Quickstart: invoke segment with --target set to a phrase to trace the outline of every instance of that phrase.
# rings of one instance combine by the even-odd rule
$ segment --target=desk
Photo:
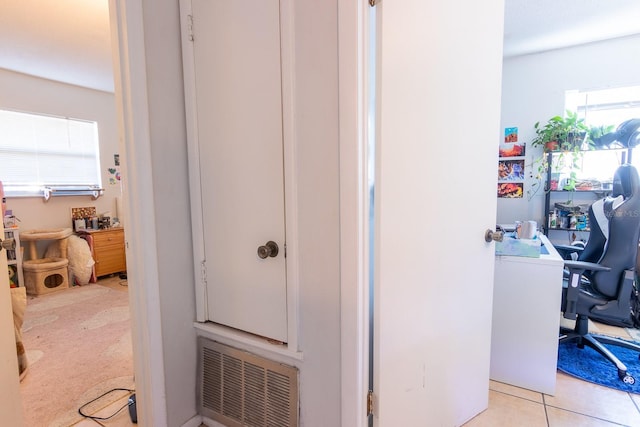
[[[495,256],[495,268],[490,375],[493,380],[552,395],[555,393],[562,284],[563,260],[544,235],[539,235],[549,253],[536,258],[509,256]]]

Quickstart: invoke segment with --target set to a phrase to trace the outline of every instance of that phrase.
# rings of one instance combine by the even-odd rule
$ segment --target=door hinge
[[[202,284],[206,284],[207,283],[206,264],[206,260],[203,260],[201,263],[201,280]]]
[[[369,390],[367,394],[367,411],[366,415],[369,416],[374,414],[374,394],[372,390]]]
[[[194,41],[193,24],[193,15],[189,15],[187,16],[188,20],[188,27],[189,37],[189,41]]]

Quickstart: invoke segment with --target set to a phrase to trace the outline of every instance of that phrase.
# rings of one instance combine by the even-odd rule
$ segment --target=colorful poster
[[[510,181],[523,182],[525,177],[524,174],[524,159],[520,160],[500,160],[498,163],[498,181]]]
[[[508,127],[510,128],[505,128],[505,137],[504,142],[507,143],[513,143],[518,141],[518,128],[516,127]]]
[[[498,183],[497,190],[497,194],[498,198],[523,198],[523,183]]]
[[[504,143],[500,144],[499,151],[499,157],[503,158],[504,157],[525,157],[525,144]]]

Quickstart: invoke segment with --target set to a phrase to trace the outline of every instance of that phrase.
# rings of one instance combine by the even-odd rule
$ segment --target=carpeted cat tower
[[[38,230],[29,230],[21,232],[20,237],[22,241],[28,243],[29,260],[23,261],[23,270],[26,289],[28,294],[33,295],[40,295],[68,288],[69,287],[67,249],[67,238],[73,234],[71,228],[59,228],[61,229]],[[61,253],[61,257],[52,257],[38,258],[36,243],[43,240],[53,240],[58,241]]]

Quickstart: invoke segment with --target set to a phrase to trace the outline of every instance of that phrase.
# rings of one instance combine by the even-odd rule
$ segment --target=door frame
[[[129,280],[137,285],[129,288],[134,369],[137,394],[136,404],[138,416],[143,425],[163,426],[167,424],[164,354],[161,324],[159,278],[152,170],[147,87],[142,0],[109,0],[109,7],[114,68],[115,100],[121,148],[125,154],[121,165],[126,181],[124,217],[127,224],[126,243],[126,256],[131,267],[128,271]]]
[[[151,184],[150,139],[149,133],[142,0],[109,0],[114,52],[114,64],[119,125],[125,139],[123,169],[128,183],[126,219],[133,225],[127,235],[127,258],[139,268],[130,270],[131,280],[146,285],[130,288],[137,395],[137,410],[141,421],[146,425],[167,425],[162,334],[157,329],[151,330],[149,325],[160,325],[160,307],[147,301],[159,301],[158,272],[155,233],[155,216]],[[366,0],[338,3],[340,155],[341,291],[341,415],[342,425],[367,426],[367,418],[365,414],[368,370],[368,301],[367,220],[366,118],[364,114],[366,64],[364,54],[367,37],[366,11],[369,6]],[[284,128],[291,136],[295,134],[292,121]],[[136,160],[136,167],[127,168],[127,158]],[[291,160],[295,159],[295,151],[285,154]],[[288,95],[293,112],[293,92]],[[293,13],[286,17],[293,27]],[[291,198],[298,194],[292,190]]]
[[[340,221],[341,339],[341,425],[346,426],[366,427],[369,419],[366,414],[370,352],[368,347],[369,327],[369,240],[368,229],[369,225],[368,154],[367,146],[368,134],[366,107],[368,103],[367,93],[368,59],[367,53],[369,44],[368,0],[360,0],[353,2],[338,2],[339,99],[340,201]]]
[[[123,216],[130,225],[127,233],[126,256],[136,268],[132,268],[128,273],[132,282],[142,285],[129,288],[130,298],[134,367],[136,379],[138,417],[144,425],[167,425],[167,403],[164,372],[163,339],[160,328],[150,326],[161,324],[159,280],[152,172],[144,33],[144,17],[142,0],[109,0],[109,9],[113,51],[115,94],[119,132],[122,137],[121,148],[126,155],[122,164],[123,172],[127,179],[126,203]],[[287,273],[288,287],[288,312],[289,322],[289,349],[296,354],[298,343],[298,280],[297,235],[297,184],[293,178],[285,189],[285,197],[290,203],[284,208],[287,219],[288,246]],[[284,115],[283,120],[283,137],[292,141],[295,135],[293,115],[294,110],[293,73],[293,9],[291,0],[283,0],[289,7],[283,7],[281,18],[286,23],[282,37],[289,42],[282,49],[283,60],[290,64],[283,77],[289,84],[283,84]],[[297,177],[295,144],[285,145],[285,176]]]
[[[298,186],[296,178],[298,174],[296,156],[295,124],[294,115],[295,109],[293,63],[294,54],[293,33],[294,24],[292,0],[280,0],[280,11],[282,126],[284,176],[285,225],[287,330],[287,351],[295,355],[298,350],[298,297],[299,293],[298,228]],[[202,213],[200,159],[197,113],[195,67],[195,54],[193,44],[189,36],[181,32],[191,27],[192,0],[180,0],[181,42],[183,57],[183,70],[188,149],[189,179],[193,247],[194,253],[194,269],[196,301],[196,320],[201,323],[210,320],[208,314],[205,263],[204,220]],[[222,328],[241,339],[240,334],[236,334],[225,327],[216,325],[216,329]]]

